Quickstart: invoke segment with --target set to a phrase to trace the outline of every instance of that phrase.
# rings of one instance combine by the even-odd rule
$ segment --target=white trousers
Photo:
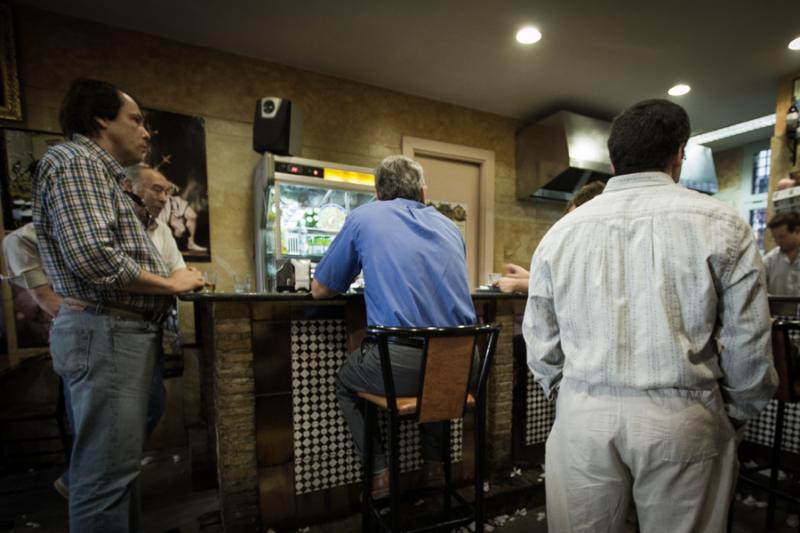
[[[647,391],[591,386],[584,383],[564,380],[558,393],[555,422],[546,444],[546,499],[548,530],[555,533],[623,531],[628,508],[635,505],[641,533],[723,532],[738,472],[735,432],[726,414],[719,390],[697,391],[674,389]]]

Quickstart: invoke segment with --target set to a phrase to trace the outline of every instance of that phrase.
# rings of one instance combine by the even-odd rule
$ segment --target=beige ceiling
[[[638,99],[666,96],[666,89],[679,81],[692,85],[691,94],[675,99],[688,109],[696,134],[774,112],[778,78],[800,71],[800,53],[787,50],[788,41],[800,34],[800,4],[797,0],[661,1],[382,0],[159,0],[117,1],[101,0],[24,0],[20,3],[185,42],[244,55],[512,117],[532,120],[557,109],[569,109],[607,119]],[[514,41],[515,30],[526,22],[538,26],[544,37],[538,44],[525,48]]]

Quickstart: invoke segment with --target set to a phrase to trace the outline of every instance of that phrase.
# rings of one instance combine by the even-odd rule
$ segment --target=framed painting
[[[11,9],[8,4],[0,3],[0,120],[22,121],[22,112],[19,81],[17,69]]]
[[[48,148],[63,141],[63,137],[57,133],[6,128],[0,128],[0,203],[3,215],[0,219],[0,237],[4,238],[13,231],[21,228],[32,221],[32,176],[34,164],[44,155]],[[3,283],[0,292],[2,296],[2,322],[0,326],[0,353],[7,354],[7,364],[14,366],[24,358],[38,354],[47,349],[50,318],[41,311],[29,291],[11,283]],[[4,253],[0,255],[0,270],[4,276],[8,273]]]
[[[150,150],[145,162],[163,174],[173,187],[166,206],[158,217],[169,226],[185,261],[198,262],[211,262],[208,191],[204,119],[200,117],[149,109],[144,110],[146,123],[151,133]]]

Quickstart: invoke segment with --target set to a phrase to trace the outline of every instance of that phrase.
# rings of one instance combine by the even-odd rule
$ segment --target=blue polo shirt
[[[378,201],[356,208],[347,218],[345,223],[316,269],[315,280],[336,292],[345,292],[359,272],[363,270],[368,325],[412,327],[417,326],[450,326],[475,324],[475,315],[468,284],[464,242],[456,225],[433,208],[413,200],[397,199],[388,201]]]

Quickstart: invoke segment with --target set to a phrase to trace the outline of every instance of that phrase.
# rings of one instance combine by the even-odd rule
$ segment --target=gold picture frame
[[[20,87],[17,69],[11,7],[7,4],[0,2],[0,120],[22,121],[22,110],[20,92]]]

